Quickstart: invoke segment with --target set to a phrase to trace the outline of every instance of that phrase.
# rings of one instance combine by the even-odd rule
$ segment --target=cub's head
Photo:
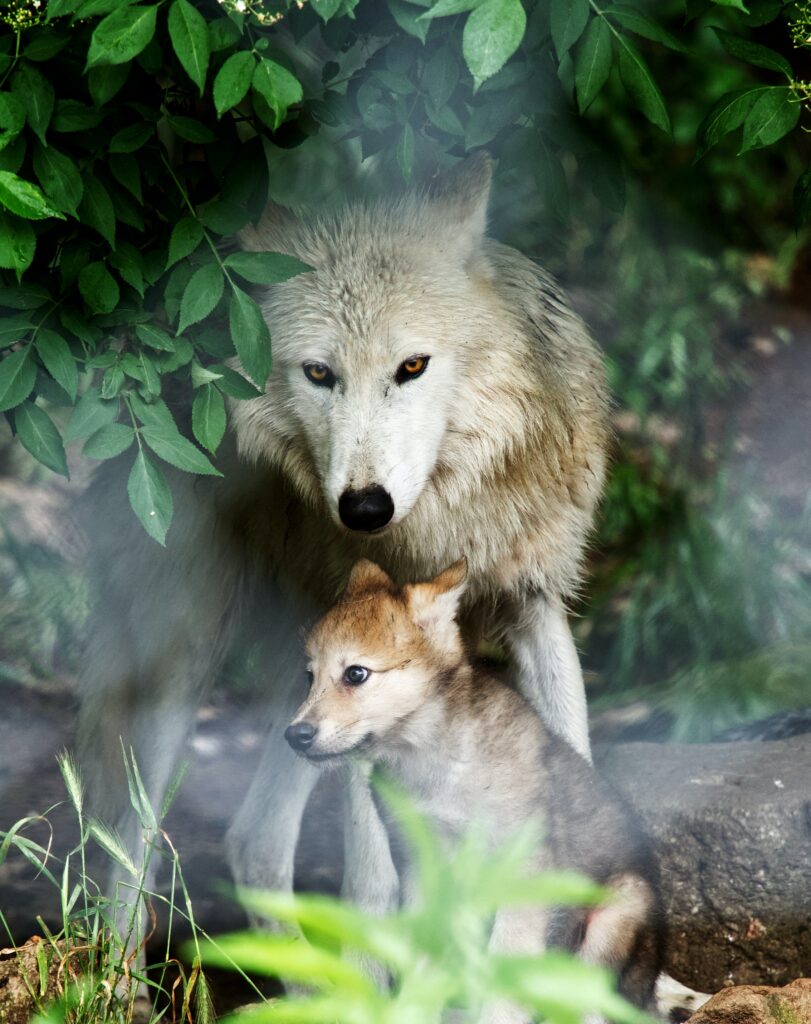
[[[445,675],[457,667],[465,656],[455,616],[465,583],[466,562],[459,561],[430,581],[397,587],[384,571],[366,559],[355,564],[343,597],[312,630],[306,646],[310,692],[284,734],[292,747],[314,761],[328,761],[356,751],[374,752],[383,748],[387,741],[408,742],[409,722],[426,703]]]
[[[239,449],[246,457],[281,467],[305,499],[325,508],[334,521],[350,532],[379,533],[408,517],[436,468],[444,437],[458,409],[469,409],[463,384],[475,360],[480,375],[489,345],[474,345],[476,339],[492,340],[496,326],[488,326],[488,309],[494,297],[482,248],[491,175],[490,159],[479,153],[425,190],[411,192],[393,201],[351,205],[336,214],[309,219],[270,207],[257,226],[244,230],[239,237],[245,249],[289,252],[315,269],[272,288],[260,299],[273,337],[273,368],[264,397],[233,405]]]

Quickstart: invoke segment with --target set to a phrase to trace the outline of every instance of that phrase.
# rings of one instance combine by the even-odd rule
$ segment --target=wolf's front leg
[[[292,891],[295,853],[305,806],[319,776],[318,770],[301,757],[295,755],[284,739],[284,731],[289,724],[298,702],[282,698],[274,707],[273,720],[267,733],[265,745],[259,766],[244,800],[227,833],[226,842],[231,869],[238,885],[255,889]]]
[[[560,598],[537,593],[525,598],[518,608],[515,622],[507,629],[507,641],[517,668],[519,690],[532,704],[551,730],[562,737],[590,762],[591,758],[586,701],[582,672],[564,607]]]

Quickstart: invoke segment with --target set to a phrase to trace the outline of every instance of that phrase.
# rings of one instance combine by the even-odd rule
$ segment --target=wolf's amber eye
[[[335,381],[335,376],[331,369],[325,364],[317,362],[309,362],[303,364],[303,371],[305,375],[311,382],[317,386],[330,388],[334,387]]]
[[[344,671],[343,680],[346,684],[354,686],[360,685],[368,679],[370,673],[367,668],[357,665],[351,665]]]
[[[404,361],[399,367],[395,375],[395,379],[398,384],[417,378],[425,371],[429,362],[429,356],[416,356]]]

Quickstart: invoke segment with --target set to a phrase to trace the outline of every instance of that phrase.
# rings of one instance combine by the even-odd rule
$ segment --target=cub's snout
[[[306,721],[293,722],[285,731],[285,738],[290,746],[296,751],[303,752],[307,751],[311,746],[318,730],[316,726]]]

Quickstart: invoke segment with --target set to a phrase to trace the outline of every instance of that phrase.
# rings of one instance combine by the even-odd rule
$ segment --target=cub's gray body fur
[[[240,238],[244,248],[291,252],[316,269],[270,289],[263,300],[274,341],[274,368],[264,397],[232,406],[232,431],[218,459],[223,481],[172,474],[175,516],[164,551],[144,534],[125,505],[126,460],[106,466],[88,491],[82,516],[92,542],[92,565],[100,592],[82,684],[81,751],[97,809],[120,828],[126,844],[139,849],[138,831],[129,810],[119,737],[132,746],[151,799],[159,807],[200,704],[229,646],[247,622],[266,645],[260,688],[269,696],[267,742],[261,766],[228,835],[232,866],[239,883],[269,888],[290,887],[299,822],[317,773],[289,751],[280,736],[302,694],[301,631],[333,601],[358,557],[369,554],[398,581],[428,577],[464,553],[469,559],[469,587],[463,614],[471,631],[500,635],[512,654],[521,690],[552,728],[588,757],[588,737],[582,677],[565,615],[565,601],[578,585],[583,551],[603,483],[607,429],[607,403],[601,360],[583,324],[545,273],[519,253],[483,238],[490,171],[486,158],[472,158],[452,177],[392,203],[350,207],[334,217],[303,220],[273,208]],[[384,832],[363,779],[353,776],[349,785],[345,892],[367,908],[390,906],[397,887]],[[340,522],[338,504],[343,490],[383,486],[395,506],[390,526],[374,536],[348,530]],[[393,380],[398,364],[416,355],[431,357],[424,375],[401,385]],[[307,360],[333,367],[335,388],[314,387],[301,370]]]

